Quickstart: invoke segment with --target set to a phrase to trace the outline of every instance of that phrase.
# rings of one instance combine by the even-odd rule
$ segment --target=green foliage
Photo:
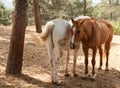
[[[10,25],[11,23],[11,15],[12,11],[5,8],[3,3],[0,2],[0,25]]]
[[[101,2],[95,6],[93,13],[93,16],[97,18],[98,19],[102,19],[113,20],[117,20],[120,15],[120,9],[119,11],[120,7],[120,0],[111,0],[111,4],[109,1],[110,0],[101,0]],[[112,17],[110,15],[111,13]]]
[[[73,12],[74,16],[84,15],[83,14],[83,8],[82,10],[83,6],[83,1],[77,0],[75,2],[74,1],[72,5],[73,9],[71,9]]]
[[[83,10],[84,0],[39,0],[40,11],[41,15],[41,20],[44,25],[47,21],[48,21],[52,19],[59,18],[63,18],[68,20],[71,16],[74,17],[81,15],[83,15]],[[86,10],[87,8],[87,13],[85,13],[89,16],[91,16],[95,18],[101,20],[101,19],[112,20],[110,19],[117,21],[120,16],[120,0],[111,0],[111,4],[110,4],[109,0],[100,0],[101,2],[95,5],[92,2],[92,0],[86,0],[86,6],[87,4]],[[33,9],[32,0],[29,0],[30,5],[29,6],[29,12],[33,13],[32,7]],[[32,14],[28,19],[30,19],[29,23],[30,21],[31,23],[34,19]],[[112,17],[110,16],[112,15]],[[111,15],[110,14],[111,12]]]
[[[112,24],[114,28],[114,34],[120,34],[120,18],[118,18],[118,21],[112,21]]]
[[[108,19],[109,17],[109,11],[107,9],[106,11],[107,7],[103,5],[105,5],[105,3],[101,3],[97,5],[96,5],[93,12],[93,16],[98,19]]]

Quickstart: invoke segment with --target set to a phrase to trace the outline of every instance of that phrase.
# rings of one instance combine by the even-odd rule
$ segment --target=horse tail
[[[50,22],[46,22],[48,23],[46,24],[44,30],[43,28],[43,32],[40,34],[41,40],[42,38],[44,42],[45,41],[50,33],[52,32],[55,25],[54,24],[52,21],[48,21]]]
[[[113,36],[114,29],[111,23],[110,22],[105,20],[106,21],[104,21],[108,28],[110,32],[109,38],[107,42],[110,43],[111,43]]]
[[[34,40],[37,46],[41,46],[45,45],[45,41],[44,43],[43,39],[41,39],[39,34],[37,33],[32,34],[34,33],[30,34],[31,38],[32,36],[33,42]]]

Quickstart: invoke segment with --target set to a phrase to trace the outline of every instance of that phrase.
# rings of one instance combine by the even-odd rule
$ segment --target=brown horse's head
[[[75,21],[75,20],[71,18],[71,20],[73,24],[72,28],[71,29],[71,36],[72,34],[71,40],[70,47],[73,49],[77,47],[78,46],[79,46],[81,40],[85,40],[85,42],[90,35],[91,35],[91,31],[92,27],[91,25],[93,24],[92,21],[92,17],[91,19],[89,18],[82,19]]]

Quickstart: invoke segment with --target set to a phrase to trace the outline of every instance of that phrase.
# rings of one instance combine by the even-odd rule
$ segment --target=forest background
[[[63,18],[69,21],[70,17],[76,17],[81,15],[85,15],[93,17],[98,20],[104,19],[109,20],[111,21],[115,29],[114,34],[120,34],[120,4],[120,0],[95,0],[100,2],[98,3],[94,3],[93,0],[38,0],[39,2],[40,14],[42,26],[43,25],[48,21],[57,18]],[[2,0],[0,0],[0,25],[4,25],[7,26],[12,24],[13,16],[13,12],[14,8],[7,8],[5,7],[5,3],[2,2]],[[34,16],[33,9],[32,0],[28,0],[29,5],[28,12],[28,25],[34,25]],[[12,3],[14,7],[14,0],[13,1]],[[83,6],[86,6],[86,9],[84,9],[85,7]]]

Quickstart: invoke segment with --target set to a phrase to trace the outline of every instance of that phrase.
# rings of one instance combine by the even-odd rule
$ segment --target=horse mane
[[[68,21],[72,27],[73,24],[72,19],[75,21],[82,20],[82,19],[91,18],[88,16],[81,16],[83,15],[76,17],[75,18],[71,17],[71,20]]]
[[[52,21],[48,21],[50,22],[47,22],[44,28],[42,33],[40,34],[41,40],[42,38],[44,42],[47,38],[50,32],[51,33],[52,32],[55,25],[54,24]]]

